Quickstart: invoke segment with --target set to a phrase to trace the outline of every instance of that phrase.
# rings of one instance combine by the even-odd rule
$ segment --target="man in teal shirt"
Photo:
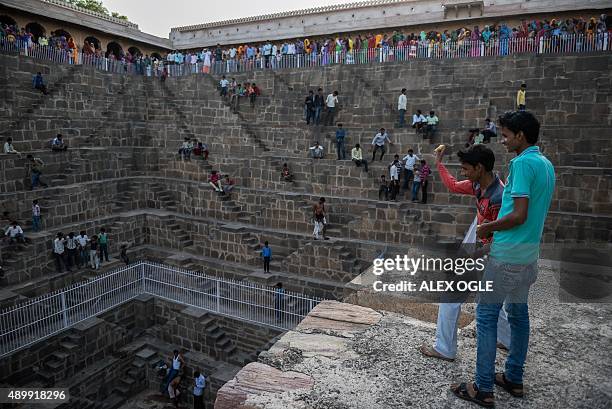
[[[503,142],[509,152],[514,152],[518,155],[510,162],[508,179],[504,189],[501,207],[497,220],[478,226],[477,235],[482,238],[493,235],[490,257],[482,280],[493,282],[493,291],[479,294],[477,310],[477,349],[476,382],[451,385],[451,389],[459,397],[486,407],[494,407],[493,387],[495,383],[515,397],[523,397],[523,370],[529,343],[529,319],[527,302],[530,286],[536,281],[540,242],[546,217],[554,193],[555,177],[553,165],[540,151],[536,144],[538,140],[540,124],[532,113],[526,111],[508,112],[499,118]],[[495,373],[497,322],[500,309],[504,301],[512,331],[509,351],[504,372]]]

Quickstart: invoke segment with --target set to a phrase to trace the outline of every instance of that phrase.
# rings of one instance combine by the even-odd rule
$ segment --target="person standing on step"
[[[336,143],[338,160],[346,160],[345,144],[346,130],[344,129],[343,128],[341,123],[339,123],[338,128],[335,135],[336,139]]]
[[[383,193],[385,201],[389,200],[389,191],[390,191],[389,187],[389,183],[386,179],[386,177],[384,174],[380,176],[380,180],[379,185],[380,183],[379,190],[379,201],[382,201]]]
[[[283,316],[284,304],[284,297],[285,291],[282,284],[280,282],[275,285],[274,295],[274,299],[275,317],[277,323],[282,321]]]
[[[398,99],[399,124],[398,125],[399,128],[403,128],[405,124],[405,117],[407,106],[406,88],[403,88],[400,95]]]
[[[284,163],[281,172],[281,176],[284,181],[289,182],[293,182],[294,176],[291,172],[289,168],[287,163]]]
[[[204,402],[204,392],[206,385],[206,379],[204,375],[198,371],[194,371],[194,382],[193,393],[194,409],[205,409]]]
[[[168,390],[168,387],[173,379],[175,379],[179,374],[182,367],[184,366],[185,362],[183,357],[179,350],[174,350],[170,360],[171,364],[167,374],[164,380],[161,391],[163,393]]]
[[[104,227],[100,229],[100,233],[98,235],[98,240],[100,248],[100,262],[104,261],[109,262],[109,255],[108,251],[109,241],[109,237]]]
[[[318,88],[317,93],[314,98],[314,122],[316,125],[320,125],[321,114],[325,101],[322,88]]]
[[[127,254],[127,244],[123,243],[121,246],[120,256],[120,260],[124,262],[127,266],[129,263],[129,258]]]
[[[264,273],[270,273],[270,264],[272,253],[271,249],[269,245],[268,241],[265,241],[264,246],[261,251],[261,255],[263,259],[263,265]]]
[[[315,101],[315,97],[313,92],[311,89],[308,96],[305,99],[305,115],[306,125],[310,125],[311,120],[312,121],[314,125],[315,122],[315,109],[314,105]]]
[[[420,174],[421,184],[421,203],[426,205],[427,201],[428,178],[430,176],[431,170],[429,166],[423,158],[420,162],[421,164]]]
[[[236,183],[235,180],[230,178],[228,174],[226,174],[223,181],[222,188],[224,193],[229,194],[234,188]]]
[[[41,218],[41,209],[38,203],[38,200],[34,199],[32,203],[32,228],[33,232],[37,232],[41,230],[42,229]]]
[[[95,270],[99,269],[100,262],[99,253],[99,246],[97,234],[91,237],[89,255],[90,264],[91,268]]]
[[[380,160],[382,161],[383,156],[385,152],[385,143],[388,142],[392,145],[393,144],[385,130],[385,128],[380,128],[379,132],[374,137],[371,144],[373,152],[372,162],[376,161],[375,160],[376,153],[379,149],[381,151]]]
[[[49,186],[41,180],[40,177],[44,163],[40,158],[36,158],[29,154],[26,158],[28,159],[29,163],[29,168],[31,179],[31,190],[34,190],[39,184],[45,188]]]
[[[517,92],[516,101],[516,106],[518,111],[525,111],[526,109],[526,85],[527,84],[523,83],[520,88]]]
[[[418,200],[418,193],[420,189],[421,181],[421,173],[417,163],[415,164],[413,172],[414,176],[412,187],[412,202],[417,202]]]
[[[410,184],[412,181],[414,176],[413,169],[414,171],[414,166],[419,159],[414,153],[413,149],[409,149],[407,154],[402,160],[404,164],[404,176],[402,190],[406,192],[410,191]]]
[[[351,158],[357,167],[360,167],[363,163],[365,170],[366,174],[368,171],[368,165],[367,160],[363,159],[363,152],[360,146],[360,144],[356,144],[354,148],[352,149],[351,154]]]
[[[56,270],[57,273],[60,274],[63,272],[62,266],[66,267],[69,271],[69,269],[66,265],[65,250],[65,243],[66,241],[62,232],[58,232],[53,242],[53,254],[55,262]]]
[[[467,180],[458,181],[454,178],[443,164],[445,145],[441,145],[436,149],[435,163],[441,179],[448,190],[453,193],[474,196],[476,200],[476,218],[479,225],[487,222],[496,220],[501,206],[504,184],[493,172],[495,157],[494,153],[487,147],[480,145],[473,146],[466,150],[458,152],[458,157],[461,164],[461,173]],[[462,305],[469,293],[450,294],[449,299],[442,299],[439,305],[435,342],[433,346],[423,344],[420,348],[420,352],[426,356],[451,361],[455,359],[457,351],[457,329]],[[497,340],[506,350],[510,343],[510,329],[504,308],[501,308],[498,321]],[[480,239],[474,256],[481,256],[488,253],[492,238]],[[470,244],[464,240],[464,244]]]
[[[51,147],[52,151],[56,152],[61,151],[65,151],[68,149],[68,145],[63,139],[63,138],[62,134],[57,134],[57,136],[53,139],[51,143]]]
[[[77,250],[78,242],[73,232],[70,232],[67,237],[65,242],[66,252],[66,263],[69,270],[74,266],[76,266]]]
[[[325,240],[328,240],[329,238],[325,236],[324,232],[326,223],[327,223],[326,217],[325,206],[325,198],[321,197],[318,203],[316,203],[313,207],[314,229],[313,234],[315,240],[319,240],[321,237]]]
[[[333,125],[334,119],[336,112],[338,101],[338,95],[339,95],[338,91],[335,91],[327,96],[326,103],[327,110],[326,125],[330,126]]]
[[[399,155],[396,154],[394,157],[394,161],[389,165],[390,185],[389,187],[390,193],[390,200],[395,201],[399,193],[400,181],[399,182],[402,165],[399,159]]]
[[[87,264],[88,259],[87,246],[89,239],[85,231],[80,231],[79,235],[76,237],[78,245],[77,249],[78,249],[79,256],[77,260],[77,264],[78,268],[85,267]]]
[[[221,96],[225,98],[228,94],[229,81],[227,80],[225,75],[224,74],[219,82],[220,93],[220,97]]]

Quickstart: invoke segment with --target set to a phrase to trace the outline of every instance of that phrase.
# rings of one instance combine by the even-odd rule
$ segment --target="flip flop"
[[[427,357],[430,357],[439,359],[450,362],[454,362],[454,358],[449,358],[444,356],[439,353],[432,347],[428,345],[423,344],[419,349],[420,352]]]
[[[523,384],[512,383],[507,380],[504,373],[495,373],[495,384],[502,388],[514,397],[519,398],[523,398],[524,396]]]
[[[451,390],[455,396],[463,400],[469,401],[474,403],[480,406],[488,408],[495,408],[494,395],[492,392],[482,392],[478,390],[477,385],[473,382],[472,386],[477,395],[473,396],[470,396],[467,387],[467,383],[464,382],[459,384],[451,385]]]

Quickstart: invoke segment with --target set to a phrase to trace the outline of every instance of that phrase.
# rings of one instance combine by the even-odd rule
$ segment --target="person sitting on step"
[[[65,151],[69,148],[68,147],[67,143],[64,142],[62,134],[57,134],[57,136],[53,139],[51,143],[51,147],[52,151]]]
[[[25,243],[26,239],[25,238],[24,233],[20,225],[16,221],[12,221],[10,226],[5,230],[5,235],[8,239],[10,244],[14,244],[16,242]]]
[[[191,154],[193,149],[193,145],[189,138],[190,137],[185,137],[181,147],[179,150],[179,155],[180,153],[182,161],[190,160]]]
[[[283,167],[281,172],[281,176],[285,182],[292,182],[294,177],[290,170],[289,171],[288,164],[284,162]]]
[[[322,159],[324,156],[324,146],[320,145],[318,141],[316,141],[314,146],[313,146],[309,148],[311,155],[312,159]]]
[[[209,181],[210,185],[214,188],[216,192],[223,193],[224,193],[221,183],[220,179],[220,175],[218,174],[216,170],[211,170],[211,174],[209,177]]]
[[[21,153],[14,149],[12,142],[12,138],[10,137],[8,137],[4,145],[4,150],[2,151],[6,154],[17,154],[21,159]]]
[[[225,175],[225,176],[222,184],[224,193],[225,193],[229,194],[233,189],[235,186],[235,180],[230,178],[228,174]]]

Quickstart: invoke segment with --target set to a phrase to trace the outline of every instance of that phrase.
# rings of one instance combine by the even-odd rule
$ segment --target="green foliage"
[[[110,13],[108,9],[104,6],[101,0],[65,0],[66,2],[71,4],[88,10],[117,18],[123,20],[128,21],[127,16],[121,15],[119,13],[115,12]]]
[[[114,17],[123,20],[128,21],[128,17],[124,15],[121,15],[117,12],[113,12],[111,13],[112,17]]]

